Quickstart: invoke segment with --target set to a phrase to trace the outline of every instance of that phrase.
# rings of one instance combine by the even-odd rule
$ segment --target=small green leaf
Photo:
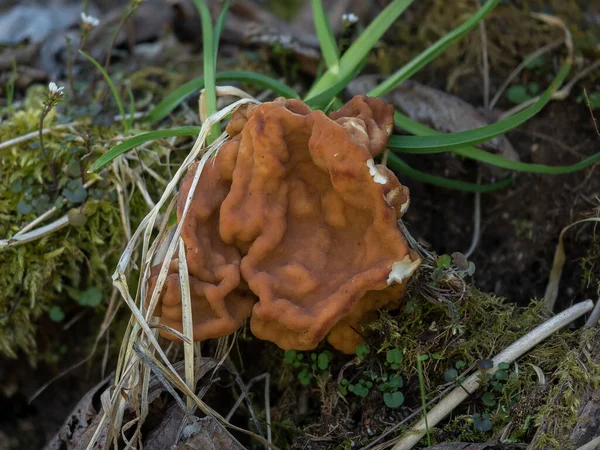
[[[396,408],[402,405],[404,401],[404,397],[402,393],[398,391],[392,393],[388,393],[390,392],[384,393],[383,398],[386,405],[390,408]]]
[[[362,398],[366,398],[367,397],[369,393],[369,389],[364,386],[365,385],[359,384],[355,384],[352,392],[356,395]]]
[[[460,370],[466,366],[466,362],[461,360],[460,360],[455,363],[455,365],[456,369]]]
[[[541,89],[538,83],[534,82],[530,82],[528,85],[528,89],[531,94],[536,95],[540,90]]]
[[[468,270],[467,268],[467,273],[469,276],[473,276],[476,270],[476,268],[475,264],[471,261],[469,261]]]
[[[532,97],[527,91],[526,87],[522,85],[512,85],[507,90],[507,96],[509,101],[513,103],[518,104],[522,103],[532,98]]]
[[[91,287],[80,293],[79,299],[79,304],[83,306],[87,306],[94,307],[99,305],[102,299],[102,292],[96,287]]]
[[[23,187],[23,182],[22,178],[17,178],[11,185],[11,192],[14,193],[19,193],[22,191]]]
[[[495,379],[500,380],[507,380],[508,378],[508,374],[503,370],[499,370],[495,372],[494,377]]]
[[[17,205],[16,209],[18,213],[22,214],[23,215],[29,214],[33,209],[32,205],[23,201],[20,201]]]
[[[483,403],[487,406],[492,406],[496,405],[496,401],[494,397],[493,393],[489,392],[485,392],[482,396],[481,398]]]
[[[49,318],[54,322],[60,322],[64,319],[65,315],[61,308],[57,305],[53,305],[49,310]]]
[[[402,376],[398,375],[395,375],[391,377],[389,381],[389,385],[392,389],[396,389],[404,387],[403,386],[403,380]]]
[[[473,415],[473,422],[476,429],[483,432],[487,432],[491,431],[493,427],[492,423],[490,419],[490,415],[486,413],[486,414],[481,415],[477,413]]]
[[[78,208],[71,208],[67,214],[68,219],[71,226],[78,227],[85,225],[87,221],[87,217],[84,213],[80,212]]]
[[[323,352],[318,355],[318,361],[317,363],[320,370],[325,370],[327,369],[329,364],[330,358],[328,354],[324,352]]]
[[[444,380],[447,382],[453,382],[458,376],[458,371],[452,367],[444,372]]]
[[[417,359],[422,362],[423,361],[425,361],[429,359],[429,355],[425,354],[421,355],[418,355]]]
[[[600,91],[596,91],[588,95],[589,103],[589,107],[592,109],[600,109]]]
[[[391,364],[401,364],[401,363],[403,359],[403,354],[401,350],[397,348],[388,351],[386,357],[387,362]]]
[[[449,255],[446,254],[439,256],[436,262],[437,269],[438,268],[442,270],[445,270],[449,268],[451,263],[451,256]]]
[[[360,344],[360,345],[356,347],[356,354],[358,359],[361,360],[365,358],[368,353],[369,355],[370,350],[368,345],[366,344]]]
[[[284,362],[288,364],[291,364],[295,362],[296,358],[296,351],[294,350],[286,350],[284,354]]]
[[[305,367],[298,375],[299,382],[303,385],[306,386],[310,384],[312,377],[312,375]]]
[[[498,368],[502,370],[508,370],[510,368],[510,364],[505,362],[502,362],[498,364]]]

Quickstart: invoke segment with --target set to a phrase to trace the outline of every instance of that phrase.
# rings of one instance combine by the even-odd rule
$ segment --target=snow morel
[[[373,158],[385,149],[393,124],[393,108],[379,99],[357,96],[339,110],[327,116],[321,111],[313,111],[301,101],[282,99],[242,108],[235,113],[226,131],[232,137],[204,167],[182,230],[188,264],[195,340],[221,337],[236,331],[249,316],[251,330],[258,338],[272,341],[284,349],[309,350],[326,337],[333,347],[350,354],[363,339],[359,333],[363,322],[373,317],[375,311],[382,308],[392,309],[399,305],[408,279],[420,263],[417,254],[411,250],[396,223],[409,206],[409,192],[385,166],[375,164]],[[182,331],[181,294],[177,259],[170,262],[168,276],[155,312],[163,324]],[[195,170],[193,166],[182,184],[178,202],[178,215],[180,220]],[[152,269],[149,293],[153,291],[161,266]],[[176,339],[174,335],[161,330],[164,337]]]

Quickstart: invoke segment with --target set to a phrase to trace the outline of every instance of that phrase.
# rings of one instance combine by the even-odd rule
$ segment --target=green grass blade
[[[586,168],[600,161],[600,152],[597,153],[574,164],[565,166],[550,166],[542,164],[526,163],[510,160],[501,156],[490,153],[476,148],[470,149],[459,149],[452,150],[453,152],[464,157],[507,169],[524,172],[548,174],[563,174],[572,173]]]
[[[217,81],[236,81],[251,84],[274,91],[278,95],[288,98],[300,98],[297,92],[285,84],[275,79],[265,75],[246,71],[224,71],[217,73]]]
[[[186,126],[167,130],[159,130],[137,135],[119,144],[111,149],[95,161],[89,171],[90,172],[94,172],[104,167],[117,157],[130,150],[142,144],[159,139],[180,136],[197,136],[200,132],[201,127],[195,126]]]
[[[409,62],[379,85],[372,89],[367,95],[372,96],[381,96],[411,77],[423,67],[434,59],[441,53],[454,43],[459,40],[481,21],[487,15],[496,7],[500,0],[488,0],[480,9],[466,21],[452,31],[445,35],[419,55]]]
[[[309,97],[304,100],[312,109],[321,109],[327,106],[339,92],[341,92],[348,84],[352,80],[358,75],[366,63],[366,57],[355,70],[333,85],[319,94]]]
[[[411,178],[422,182],[440,187],[469,192],[479,192],[483,193],[495,191],[504,188],[512,182],[512,177],[508,177],[495,183],[485,184],[479,184],[450,179],[425,173],[417,170],[411,167],[395,154],[391,153],[388,156],[387,165],[397,173],[401,173]]]
[[[328,68],[330,68],[334,74],[339,70],[339,58],[337,46],[330,24],[329,20],[324,8],[321,0],[311,0],[314,22],[322,53]]]
[[[215,77],[216,67],[216,55],[214,43],[214,39],[212,20],[209,8],[204,0],[192,0],[201,16],[203,46],[204,80],[205,85],[204,90],[207,117],[217,112],[216,90],[216,81]],[[207,144],[209,144],[217,138],[220,133],[220,128],[219,124],[215,124],[211,129],[207,138]]]
[[[182,85],[158,103],[158,105],[151,110],[144,120],[146,122],[158,122],[166,117],[179,105],[188,97],[194,93],[204,88],[204,76],[200,76],[189,81]]]
[[[393,0],[371,23],[358,38],[348,49],[339,60],[339,69],[336,73],[330,67],[325,74],[316,81],[307,94],[306,98],[311,98],[321,93],[329,88],[352,73],[365,58],[381,37],[406,8],[411,4],[413,0]]]
[[[540,97],[536,103],[522,111],[508,118],[490,125],[462,132],[447,134],[432,134],[425,136],[398,136],[393,139],[394,148],[400,150],[442,149],[448,151],[485,142],[509,131],[520,125],[538,113],[550,100],[552,95],[564,80],[570,69],[570,62],[565,62],[558,74],[549,87]],[[410,129],[405,126],[413,122],[408,117],[396,112],[395,119],[397,125],[406,129],[406,131],[414,132]],[[417,128],[422,129],[422,126]]]
[[[86,53],[82,50],[79,50],[79,53],[83,56],[95,66],[101,73],[105,79],[110,89],[114,99],[116,103],[120,114],[125,128],[127,128],[126,123],[127,119],[123,105],[122,101],[116,88],[112,80],[108,74],[100,64],[92,57]]]
[[[243,82],[256,85],[273,91],[277,94],[289,98],[299,98],[298,94],[292,89],[283,83],[273,78],[260,74],[244,71],[225,71],[216,73],[216,82],[232,81]],[[168,116],[172,111],[188,97],[204,87],[204,76],[199,76],[176,89],[158,104],[148,115],[144,120],[148,122],[156,122],[161,120]]]
[[[214,61],[216,62],[218,58],[218,51],[219,43],[222,32],[229,9],[231,5],[231,1],[227,0],[224,4],[215,24],[214,37]]]

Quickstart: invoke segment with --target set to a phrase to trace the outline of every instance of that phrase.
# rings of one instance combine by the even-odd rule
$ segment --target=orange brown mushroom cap
[[[409,192],[386,167],[374,164],[373,157],[385,149],[393,123],[393,108],[378,99],[357,96],[328,118],[322,111],[312,111],[302,101],[281,99],[237,111],[227,129],[232,137],[205,166],[183,227],[182,236],[185,243],[193,305],[194,340],[231,334],[251,315],[250,327],[256,337],[272,341],[284,349],[311,350],[326,336],[335,348],[351,354],[362,338],[357,332],[363,320],[381,307],[398,306],[408,278],[420,262],[397,227],[397,220],[408,208]],[[172,261],[157,313],[165,325],[181,330],[181,305],[177,267]],[[180,215],[193,178],[188,174],[182,185],[178,208]],[[156,265],[149,281],[151,289],[161,266]]]

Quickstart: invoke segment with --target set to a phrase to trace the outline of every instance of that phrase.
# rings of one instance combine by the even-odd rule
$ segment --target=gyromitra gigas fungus
[[[326,335],[333,347],[350,354],[361,341],[360,327],[377,309],[398,307],[407,279],[421,262],[408,245],[396,222],[409,206],[409,192],[385,166],[375,164],[373,158],[385,149],[393,124],[393,108],[378,99],[357,96],[339,110],[327,116],[321,111],[313,111],[301,101],[281,99],[237,111],[227,129],[231,138],[204,167],[181,233],[185,243],[193,307],[194,340],[213,338],[233,333],[250,315],[250,327],[256,337],[273,341],[283,349],[312,350]],[[174,259],[155,314],[162,316],[162,323],[181,331],[182,327],[178,264]],[[181,186],[178,207],[179,218],[190,189],[193,167]],[[154,266],[149,287],[154,285],[160,266]],[[165,337],[176,338],[163,330]]]

